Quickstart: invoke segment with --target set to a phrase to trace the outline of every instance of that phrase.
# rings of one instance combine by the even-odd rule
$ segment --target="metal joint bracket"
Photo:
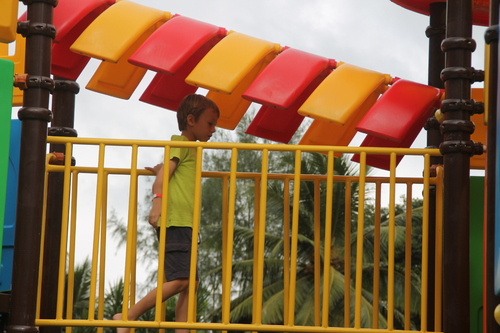
[[[70,80],[61,80],[57,79],[54,81],[55,83],[54,91],[70,91],[74,93],[74,94],[78,94],[80,90],[80,87],[78,83],[74,81]]]
[[[475,101],[474,106],[473,114],[483,114],[485,110],[484,103],[482,102],[476,102]]]
[[[442,51],[446,52],[452,49],[462,49],[469,50],[473,52],[476,48],[476,43],[474,39],[467,37],[451,37],[443,40],[441,44]]]
[[[440,76],[442,81],[446,81],[452,79],[467,79],[473,82],[477,82],[484,81],[484,71],[480,70],[476,70],[472,67],[448,67],[443,69]]]
[[[440,109],[443,114],[447,112],[454,111],[467,111],[470,113],[472,113],[474,109],[474,105],[475,101],[471,99],[446,99],[442,101],[441,105],[441,109]]]
[[[17,31],[20,34],[24,37],[27,37],[33,35],[45,35],[55,39],[56,33],[56,29],[54,25],[46,23],[39,23],[27,21],[21,21],[23,22],[18,22]]]
[[[49,127],[48,130],[48,135],[51,136],[73,137],[77,137],[78,136],[77,132],[74,128],[66,127]]]
[[[64,165],[65,159],[65,154],[61,152],[55,152],[48,154],[49,156],[48,160],[48,164],[53,165]],[[73,157],[71,157],[71,166],[75,166],[76,164],[76,159]]]
[[[457,120],[453,119],[455,120],[444,120],[440,127],[441,131],[441,133],[458,132],[465,132],[471,134],[475,131],[475,127],[474,123],[468,120]]]
[[[14,80],[13,85],[21,90],[25,90],[28,89],[27,83],[27,79],[28,75],[26,74],[15,74],[14,76]]]
[[[44,120],[48,122],[52,121],[52,112],[49,110],[45,108],[37,107],[22,107],[18,112],[18,117],[21,121],[30,119],[39,120]]]
[[[428,26],[425,31],[426,37],[430,38],[431,36],[440,35],[444,35],[446,31],[445,27],[436,27]]]
[[[499,25],[493,25],[489,27],[488,27],[486,31],[485,32],[485,42],[486,44],[490,44],[491,42],[498,41],[499,29]]]
[[[46,89],[50,91],[51,92],[54,90],[55,84],[53,79],[49,77],[44,76],[28,75],[26,81],[26,85],[27,89],[32,88],[37,88]]]
[[[439,148],[442,155],[450,153],[464,152],[469,154],[470,156],[483,154],[484,150],[484,147],[482,143],[474,143],[472,140],[466,141],[450,140],[452,141],[446,141],[440,144]]]
[[[441,166],[442,168],[442,164],[434,164],[430,166],[430,177],[436,177],[437,175],[437,168]],[[434,186],[434,190],[435,192],[435,188]]]
[[[432,116],[430,117],[429,117],[424,125],[424,129],[427,130],[434,129],[438,129],[440,125],[440,124],[436,117]]]
[[[480,114],[484,113],[484,102],[477,102],[472,99],[463,100],[465,99],[446,99],[442,102],[440,111],[444,114],[444,113],[452,111],[468,111],[471,115],[476,114]]]

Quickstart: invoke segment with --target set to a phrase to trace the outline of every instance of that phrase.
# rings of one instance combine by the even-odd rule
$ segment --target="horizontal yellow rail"
[[[48,137],[47,142],[55,144],[63,144],[67,143],[85,145],[125,146],[129,146],[136,145],[142,147],[163,147],[167,146],[178,147],[199,147],[211,149],[217,149],[258,150],[266,149],[270,151],[293,151],[310,152],[327,153],[329,152],[355,154],[363,152],[371,154],[389,155],[393,153],[397,155],[420,155],[441,156],[439,149],[394,148],[358,147],[332,146],[302,145],[246,143],[197,142],[187,141],[178,141],[174,142],[168,141],[146,140],[105,139],[66,137]]]

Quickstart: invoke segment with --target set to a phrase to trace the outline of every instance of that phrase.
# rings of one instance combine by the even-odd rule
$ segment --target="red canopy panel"
[[[336,67],[336,61],[291,48],[287,48],[278,55],[262,72],[247,89],[241,97],[263,105],[246,131],[246,133],[263,138],[284,143],[288,143],[300,125],[304,117],[296,112],[309,96],[332,70]]]
[[[398,80],[384,93],[361,120],[356,127],[357,130],[368,134],[360,146],[365,147],[409,148],[424,126],[426,121],[432,114],[434,110],[440,106],[441,90],[437,88],[405,80]],[[366,163],[371,166],[388,170],[390,169],[390,155],[376,155],[366,154]],[[401,154],[396,157],[396,164],[397,166],[403,157]],[[359,154],[353,156],[352,161],[359,162]]]
[[[227,31],[223,28],[182,16],[176,15],[160,27],[144,42],[128,60],[132,64],[158,72],[141,97],[141,101],[171,110],[176,111],[181,100],[187,95],[195,92],[197,87],[185,83],[185,78],[214,45],[227,35]]]
[[[439,108],[442,91],[437,88],[405,80],[398,80],[384,93],[370,109],[357,125],[355,130],[381,138],[398,142],[405,142],[408,137],[415,138],[423,127],[427,119],[438,106]]]
[[[85,29],[89,26],[92,21],[108,8],[115,3],[115,0],[89,0],[85,1],[63,0],[59,0],[58,4],[54,9],[54,18],[53,23],[57,30],[57,34],[53,43],[52,56],[52,65],[51,70],[52,74],[61,77],[72,80],[76,80],[83,70],[90,59],[89,57],[70,51],[70,47]]]

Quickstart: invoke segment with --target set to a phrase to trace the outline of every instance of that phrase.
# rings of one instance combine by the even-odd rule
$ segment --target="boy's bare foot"
[[[117,327],[116,332],[119,333],[128,333],[130,332],[130,328],[121,327]],[[120,313],[118,313],[113,316],[113,320],[122,320],[122,314]]]

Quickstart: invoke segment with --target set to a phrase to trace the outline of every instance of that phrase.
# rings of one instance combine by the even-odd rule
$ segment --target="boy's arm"
[[[163,162],[153,167],[144,168],[155,173],[156,177],[152,187],[153,194],[162,194],[163,181],[164,169]],[[158,222],[160,218],[161,213],[161,209],[162,197],[153,197],[153,202],[151,210],[148,219],[149,222],[153,227],[158,228]],[[177,166],[179,161],[177,158],[174,158],[169,161],[169,180],[174,172]]]

